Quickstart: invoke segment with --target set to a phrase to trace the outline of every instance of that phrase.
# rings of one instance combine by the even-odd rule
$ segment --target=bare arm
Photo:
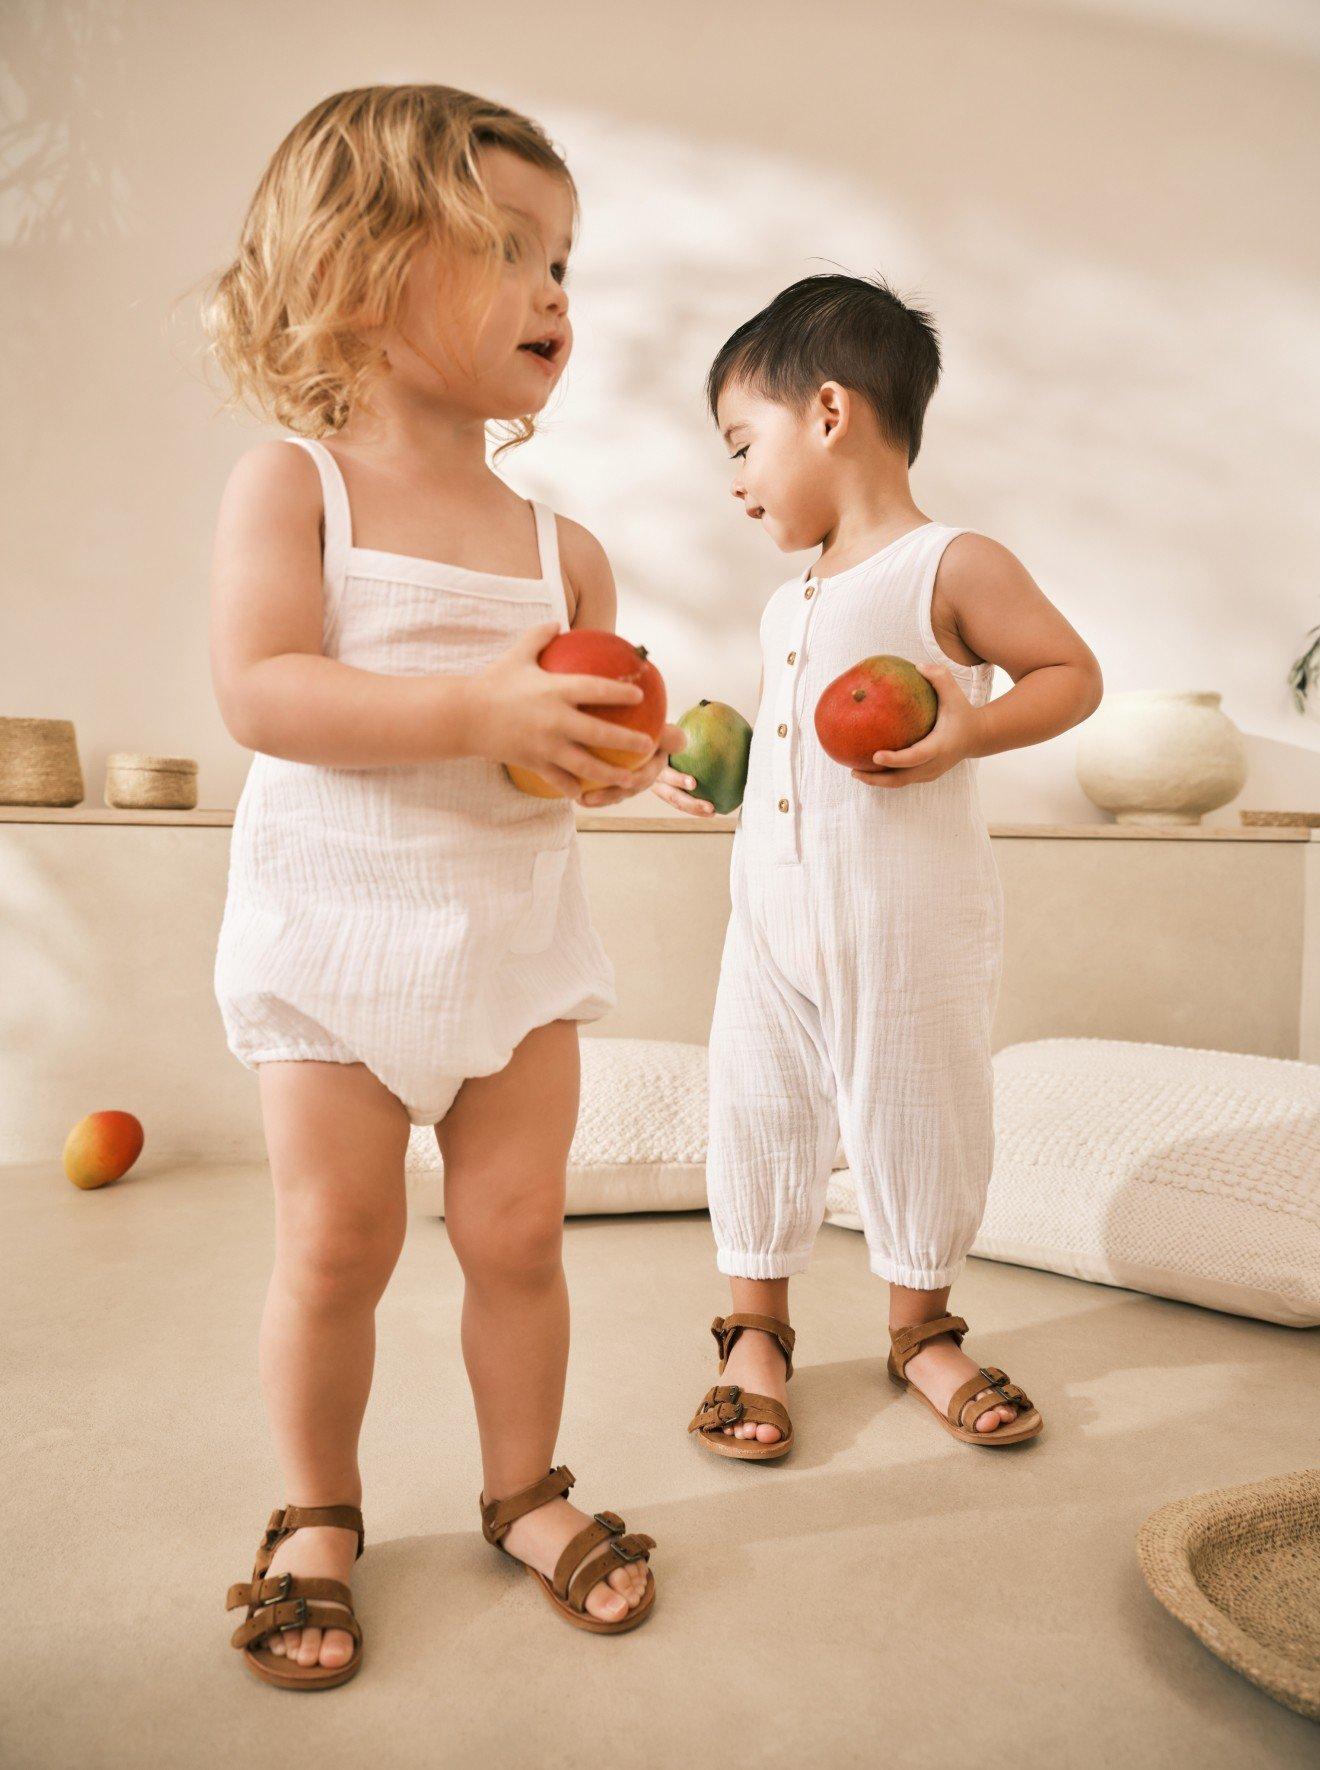
[[[1016,686],[983,708],[976,754],[982,756],[1041,742],[1074,726],[1094,712],[1104,691],[1100,666],[1092,651],[1009,550],[982,535],[965,535],[951,542],[941,563],[936,588],[958,634],[971,651],[1004,670]]]
[[[592,768],[592,778],[622,783],[631,777],[590,757],[587,745],[644,749],[644,740],[581,708],[632,704],[641,691],[593,677],[556,675],[538,669],[535,657],[557,629],[557,622],[538,625],[479,675],[407,676],[366,671],[324,656],[319,478],[305,450],[268,442],[244,455],[233,471],[222,501],[213,554],[212,665],[217,698],[226,726],[238,742],[269,755],[331,767],[370,767],[470,755],[527,766],[575,798],[580,792],[580,768]]]
[[[585,528],[569,519],[559,519],[562,565],[573,628],[615,632],[617,620],[617,589],[608,558],[598,540]],[[666,725],[648,761],[632,774],[627,783],[584,795],[581,801],[585,809],[598,810],[634,796],[650,787],[666,765],[667,756],[684,738],[680,729]]]
[[[940,702],[936,725],[926,737],[903,749],[876,752],[873,769],[853,770],[854,777],[870,786],[893,788],[939,778],[959,761],[1041,742],[1078,724],[1097,708],[1104,690],[1100,667],[1091,650],[1008,550],[981,535],[964,535],[950,542],[938,570],[931,624],[943,650],[954,656],[959,645],[1005,670],[1015,683],[1010,691],[979,708],[973,706],[949,669],[941,664],[919,665],[936,690]]]

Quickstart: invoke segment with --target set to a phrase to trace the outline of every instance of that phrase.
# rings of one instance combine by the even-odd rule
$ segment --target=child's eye
[[[745,459],[750,445],[745,445],[729,458],[734,461]]]
[[[551,274],[555,281],[562,286],[567,281],[568,268],[566,262],[559,262],[551,265]]]

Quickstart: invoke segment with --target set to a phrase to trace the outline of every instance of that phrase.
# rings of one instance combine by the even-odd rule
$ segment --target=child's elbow
[[[216,678],[215,685],[216,700],[223,724],[234,742],[249,750],[258,751],[266,747],[267,733],[259,696],[252,692],[251,686],[239,681]]]

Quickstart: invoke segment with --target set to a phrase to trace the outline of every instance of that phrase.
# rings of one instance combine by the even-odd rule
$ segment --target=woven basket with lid
[[[197,763],[193,759],[122,752],[107,756],[104,802],[110,807],[142,809],[193,809],[198,802]]]

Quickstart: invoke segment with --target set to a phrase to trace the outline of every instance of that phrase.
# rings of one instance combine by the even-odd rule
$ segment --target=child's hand
[[[611,805],[651,788],[658,779],[673,772],[668,766],[668,755],[682,748],[687,741],[687,734],[679,727],[667,724],[661,731],[653,754],[643,766],[631,773],[627,786],[607,788],[584,795],[581,800],[583,807],[594,810]],[[599,779],[599,769],[593,778]]]
[[[973,706],[957,681],[945,666],[933,664],[916,666],[935,688],[939,703],[936,724],[926,736],[904,749],[875,752],[875,770],[852,770],[853,777],[867,785],[888,788],[936,780],[963,759],[980,755],[979,740],[982,721],[981,710]]]
[[[469,681],[470,753],[530,770],[574,800],[582,800],[584,778],[618,790],[618,798],[639,792],[655,775],[647,772],[656,764],[656,746],[647,735],[608,721],[608,707],[634,705],[644,697],[639,687],[589,675],[564,674],[542,670],[536,659],[560,629],[555,621],[529,628],[515,644]],[[593,747],[632,751],[649,758],[636,772],[608,764],[591,753]]]
[[[712,803],[693,797],[693,790],[696,784],[693,777],[683,774],[666,765],[659,771],[652,789],[655,795],[666,803],[689,815],[698,816],[712,816],[715,808]],[[676,733],[679,741],[670,747],[673,752],[679,752],[688,743],[688,734],[678,729]]]

